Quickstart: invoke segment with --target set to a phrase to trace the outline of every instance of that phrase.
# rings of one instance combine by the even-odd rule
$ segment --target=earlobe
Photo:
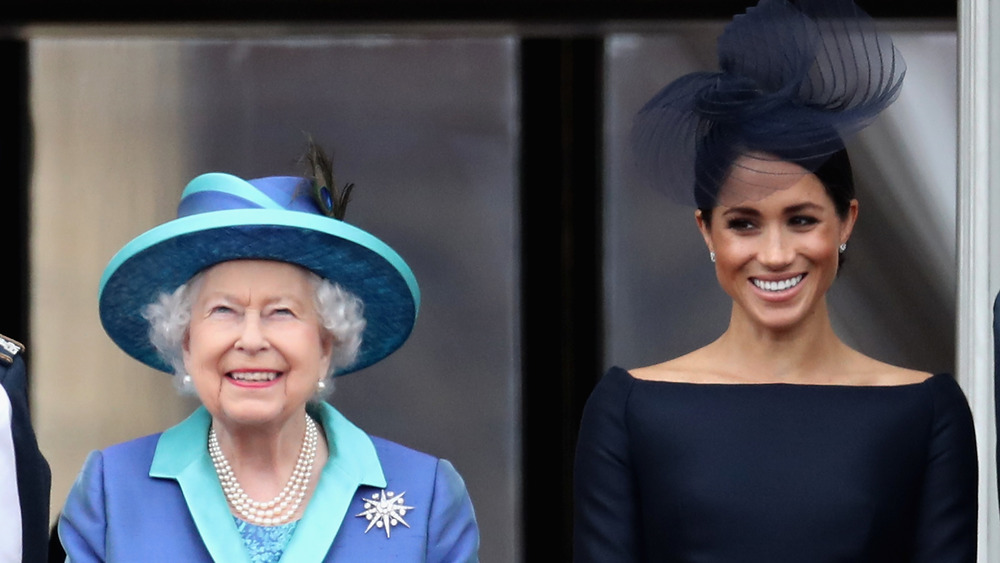
[[[702,211],[699,209],[695,211],[695,217],[698,228],[702,235],[714,263],[714,249],[712,245],[710,229],[703,216]]]
[[[846,244],[852,233],[857,220],[859,209],[858,199],[852,199],[851,201],[845,217],[842,222],[842,224],[840,240],[842,244]]]
[[[332,361],[335,345],[336,347],[336,339],[334,335],[328,331],[323,331],[323,337],[321,343],[323,350],[323,354],[321,357],[321,361],[327,365],[327,372],[329,369],[329,365]]]
[[[184,336],[181,343],[182,359],[183,362],[186,367],[188,366],[190,357],[190,335],[189,330],[185,330]]]

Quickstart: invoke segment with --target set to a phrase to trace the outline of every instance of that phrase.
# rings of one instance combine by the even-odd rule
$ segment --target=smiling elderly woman
[[[443,562],[478,560],[478,530],[466,487],[451,463],[366,434],[324,401],[330,378],[368,367],[396,350],[410,335],[420,298],[411,270],[395,252],[373,236],[341,221],[347,191],[335,193],[328,161],[315,149],[312,161],[322,164],[317,179],[274,177],[247,181],[218,172],[197,177],[184,190],[176,219],[136,237],[111,260],[101,284],[100,309],[104,329],[121,348],[144,364],[173,373],[180,388],[195,394],[203,405],[186,420],[167,431],[91,453],[70,494],[59,522],[59,537],[70,561],[296,562],[389,560]]]

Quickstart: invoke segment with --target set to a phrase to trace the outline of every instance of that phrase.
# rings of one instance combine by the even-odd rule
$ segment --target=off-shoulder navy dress
[[[972,417],[964,395],[952,376],[942,373],[917,384],[877,387],[774,384],[699,384],[638,380],[621,368],[612,368],[600,381],[585,407],[575,459],[574,560],[578,562],[622,563],[631,562],[751,563],[900,562],[971,563],[976,560],[977,491],[977,457]]]

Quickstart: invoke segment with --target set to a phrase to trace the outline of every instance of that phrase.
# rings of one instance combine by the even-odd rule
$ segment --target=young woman
[[[765,0],[729,25],[718,43],[723,72],[684,76],[657,95],[640,113],[635,127],[639,163],[673,194],[696,202],[695,218],[723,289],[733,299],[729,326],[717,340],[686,355],[656,365],[628,370],[612,367],[593,392],[583,416],[575,470],[575,561],[822,562],[972,562],[976,560],[977,464],[972,419],[964,396],[953,377],[890,366],[850,348],[833,333],[825,294],[835,280],[859,212],[843,137],[865,125],[895,97],[903,76],[902,61],[887,38],[873,32],[866,17],[848,0],[790,3]]]

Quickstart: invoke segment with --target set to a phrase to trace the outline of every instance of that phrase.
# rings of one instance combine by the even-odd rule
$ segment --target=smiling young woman
[[[897,95],[906,65],[888,37],[874,31],[869,18],[849,0],[764,0],[728,25],[718,43],[721,72],[682,76],[653,97],[635,119],[633,145],[640,165],[652,181],[678,202],[696,205],[695,217],[721,286],[732,300],[730,323],[716,340],[684,355],[650,366],[627,369],[612,367],[595,388],[585,407],[577,448],[574,478],[574,559],[578,562],[698,561],[783,562],[972,562],[976,561],[977,457],[971,412],[953,376],[886,364],[847,346],[832,329],[826,296],[842,264],[859,212],[844,137],[870,123]]]
[[[832,329],[825,296],[836,278],[860,208],[851,181],[842,180],[851,171],[847,152],[840,151],[812,173],[793,162],[747,155],[734,160],[732,171],[719,188],[716,206],[695,210],[695,218],[714,263],[720,285],[733,301],[729,327],[717,340],[689,354],[658,364],[629,370],[633,377],[647,380],[698,383],[774,383],[876,385],[916,384],[932,377],[930,373],[894,366],[866,356],[844,344]]]
[[[767,171],[753,170],[742,165],[745,157],[738,160],[734,167],[739,173],[731,176],[720,189],[720,200],[743,201],[731,207],[721,205],[714,209],[696,211],[697,222],[709,250],[715,257],[716,272],[721,286],[734,300],[732,324],[748,323],[759,331],[809,330],[803,323],[823,321],[826,305],[825,294],[837,275],[840,246],[847,243],[857,217],[857,201],[852,199],[843,215],[838,212],[833,200],[818,177],[793,163],[776,161]],[[777,190],[758,201],[745,201],[738,195],[741,183],[761,184],[775,178],[783,178],[796,173],[801,178],[789,187]]]

